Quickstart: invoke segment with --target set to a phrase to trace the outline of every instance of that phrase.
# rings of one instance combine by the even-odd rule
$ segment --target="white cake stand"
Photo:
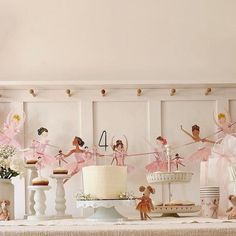
[[[128,220],[128,218],[120,214],[115,208],[115,207],[122,206],[136,206],[136,201],[134,200],[128,200],[118,199],[116,200],[78,200],[76,204],[77,208],[86,208],[91,207],[95,209],[95,213],[91,216],[87,218],[87,220],[98,221],[123,221]]]

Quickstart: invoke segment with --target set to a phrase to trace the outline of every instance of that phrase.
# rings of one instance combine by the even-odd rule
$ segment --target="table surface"
[[[236,220],[218,219],[211,219],[196,217],[163,218],[154,218],[150,221],[141,221],[137,219],[130,219],[129,221],[119,222],[93,222],[78,218],[74,219],[40,221],[18,220],[4,222],[0,221],[0,236],[39,236],[43,235],[64,236],[74,236],[78,235],[83,236],[93,235],[106,236],[112,235],[127,236],[133,235],[143,236],[141,235],[150,236],[157,236],[161,235],[170,236],[176,235],[187,236],[205,236],[209,235],[224,236],[236,236]]]

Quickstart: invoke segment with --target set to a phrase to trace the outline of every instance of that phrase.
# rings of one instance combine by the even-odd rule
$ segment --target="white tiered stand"
[[[186,183],[191,181],[193,173],[180,171],[171,172],[171,159],[170,146],[166,144],[166,148],[168,160],[168,172],[157,172],[149,173],[146,175],[148,183],[153,184],[168,184],[168,201],[171,202],[171,196],[172,198],[171,189],[171,184],[174,183]],[[162,216],[170,216],[179,217],[178,213],[193,213],[198,212],[201,210],[201,206],[196,205],[176,206],[168,206],[162,205],[164,206],[155,206],[155,210],[153,212],[162,214]]]

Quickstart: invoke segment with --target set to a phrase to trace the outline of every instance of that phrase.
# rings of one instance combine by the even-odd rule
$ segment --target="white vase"
[[[10,201],[10,205],[8,209],[9,209],[10,214],[10,218],[11,220],[14,219],[14,185],[13,185],[11,180],[9,179],[0,179],[0,201],[4,200],[8,200]]]

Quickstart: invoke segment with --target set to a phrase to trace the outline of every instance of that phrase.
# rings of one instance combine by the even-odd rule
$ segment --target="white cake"
[[[99,199],[118,199],[120,194],[126,192],[127,182],[127,167],[125,166],[88,166],[83,168],[82,172],[83,174],[83,178],[84,194],[90,194],[92,198]]]

